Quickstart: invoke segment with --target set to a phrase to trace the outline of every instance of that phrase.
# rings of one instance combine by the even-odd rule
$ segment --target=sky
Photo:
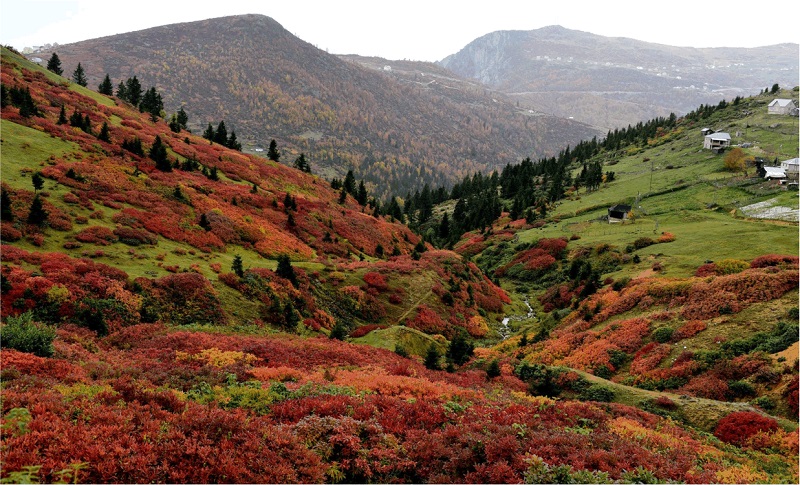
[[[626,0],[460,0],[223,0],[219,1],[139,0],[120,2],[105,0],[0,0],[0,43],[19,49],[56,43],[65,44],[164,25],[241,14],[261,14],[271,17],[299,38],[333,54],[357,54],[397,60],[437,61],[457,52],[477,37],[499,30],[529,30],[554,25],[610,37],[626,37],[665,45],[699,47],[755,47],[788,42],[800,43],[800,29],[793,28],[800,12],[800,3],[793,0],[770,0],[764,4],[748,1],[704,2],[684,0],[649,2]]]

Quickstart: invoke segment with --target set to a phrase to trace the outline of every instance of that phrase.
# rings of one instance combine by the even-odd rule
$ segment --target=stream
[[[510,330],[508,325],[511,320],[520,321],[535,318],[535,313],[531,306],[530,306],[528,297],[526,295],[524,302],[528,309],[527,314],[523,316],[521,315],[516,315],[508,316],[504,317],[501,323],[502,327],[501,326],[500,332],[502,340],[506,340],[510,335]]]

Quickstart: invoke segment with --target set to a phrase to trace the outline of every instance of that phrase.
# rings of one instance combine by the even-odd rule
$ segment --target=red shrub
[[[751,268],[762,268],[774,266],[793,268],[797,268],[800,260],[797,256],[789,255],[768,254],[755,258],[751,263]]]
[[[714,435],[724,442],[741,446],[745,443],[747,439],[760,432],[772,432],[778,430],[778,424],[774,419],[763,416],[755,412],[747,411],[734,412],[721,419],[718,423],[714,431]]]
[[[80,231],[74,238],[81,242],[102,245],[107,245],[115,242],[119,239],[110,229],[100,226],[92,226]]]
[[[413,328],[429,334],[441,334],[447,330],[447,323],[432,310],[424,305],[419,305],[416,316],[412,319],[407,321],[406,325],[411,328]]]
[[[389,289],[385,276],[379,273],[375,272],[367,272],[363,277],[364,282],[371,287],[376,289],[380,291],[385,291]]]

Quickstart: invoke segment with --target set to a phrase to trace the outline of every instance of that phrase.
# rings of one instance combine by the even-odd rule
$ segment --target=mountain
[[[797,482],[797,424],[779,417],[797,406],[796,365],[755,351],[764,343],[782,346],[798,332],[772,332],[775,321],[796,313],[797,257],[774,255],[747,263],[716,257],[725,253],[748,259],[765,246],[777,252],[796,240],[796,226],[754,223],[731,216],[726,203],[749,189],[761,199],[771,191],[717,174],[720,157],[699,153],[685,119],[650,143],[631,142],[614,161],[619,178],[590,193],[571,191],[531,228],[504,215],[487,230],[465,235],[465,242],[498,244],[471,261],[449,250],[436,250],[403,226],[340,194],[318,176],[218,145],[185,131],[176,133],[120,100],[83,88],[3,48],[0,132],[2,191],[0,241],[2,426],[0,478],[5,482],[157,483],[390,483],[565,483],[653,482],[792,483]],[[734,403],[635,387],[637,372],[663,375],[653,367],[671,344],[651,345],[658,327],[676,327],[669,339],[721,350],[716,360],[706,352],[710,382],[746,396],[756,391],[759,401]],[[640,188],[654,173],[640,157],[664,152],[679,166],[657,167],[656,190],[644,197],[635,223],[620,225],[602,245],[608,226],[573,219],[601,208],[602,199]],[[759,139],[758,150],[794,149],[783,135],[789,124],[754,118],[733,120],[734,108],[712,112],[702,122],[744,124]],[[540,269],[554,263],[550,299],[529,298],[536,310],[548,303],[558,309],[521,322],[501,319],[504,313],[521,307]],[[626,282],[620,273],[583,301],[564,301],[582,291],[568,285],[601,269],[640,275]],[[498,277],[510,250],[536,258],[514,261],[501,277],[515,299],[489,279],[474,260]],[[674,234],[647,246],[650,213]],[[678,278],[701,257],[718,260],[687,282]],[[741,107],[766,108],[766,95]],[[714,236],[720,240],[699,254],[696,248]],[[634,256],[618,245],[634,238]],[[688,230],[673,229],[674,218],[685,219]],[[708,196],[722,203],[721,210],[704,205]],[[600,369],[602,360],[631,367]],[[711,339],[730,331],[728,346]],[[699,182],[676,184],[670,175]]]
[[[324,52],[290,34],[273,19],[258,15],[243,15],[166,26],[59,46],[57,53],[68,74],[80,62],[93,89],[109,74],[115,85],[135,74],[145,89],[153,85],[161,93],[168,113],[184,106],[189,115],[189,126],[196,134],[224,119],[229,132],[232,128],[247,152],[266,147],[274,138],[283,152],[283,162],[290,163],[302,152],[308,157],[315,172],[329,178],[342,177],[349,168],[372,184],[371,188],[381,195],[399,194],[427,183],[434,185],[449,184],[476,170],[485,171],[532,156],[552,155],[563,147],[596,134],[596,130],[577,122],[530,113],[484,88],[462,81],[450,83],[452,90],[422,82],[408,83],[381,69],[367,69]],[[50,51],[35,54],[48,59]]]
[[[797,86],[800,51],[797,44],[784,44],[755,48],[700,48],[668,46],[624,38],[611,38],[554,26],[528,31],[497,31],[478,38],[458,52],[440,61],[440,65],[460,76],[478,81],[542,111],[563,117],[572,117],[607,131],[674,112],[679,116],[703,104],[717,104],[720,100],[755,94],[776,83],[789,88]]]

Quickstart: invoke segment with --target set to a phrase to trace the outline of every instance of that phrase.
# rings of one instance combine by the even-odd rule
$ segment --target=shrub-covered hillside
[[[435,248],[410,230],[312,174],[247,155],[156,120],[117,98],[96,94],[2,50],[2,299],[0,354],[2,480],[9,482],[260,482],[465,482],[594,483],[672,481],[702,483],[797,482],[797,424],[787,420],[797,393],[783,362],[767,357],[787,342],[796,308],[797,257],[776,256],[700,267],[696,276],[673,279],[600,279],[594,266],[607,258],[605,274],[631,254],[611,246],[590,254],[573,239],[537,238],[512,254],[497,245],[472,260],[453,251]],[[698,322],[736,331],[747,326],[751,315],[763,336],[709,344]],[[523,296],[540,313],[537,322],[501,324],[502,316],[521,307]],[[685,399],[663,383],[686,365]],[[724,396],[688,395],[714,379],[725,385]],[[496,237],[513,238],[502,218],[476,247]],[[703,349],[688,355],[677,348],[688,341]],[[655,246],[674,245],[678,240],[662,237]],[[729,309],[724,312],[714,299],[719,292]],[[761,399],[755,405],[720,401]],[[534,231],[519,221],[513,227]]]

